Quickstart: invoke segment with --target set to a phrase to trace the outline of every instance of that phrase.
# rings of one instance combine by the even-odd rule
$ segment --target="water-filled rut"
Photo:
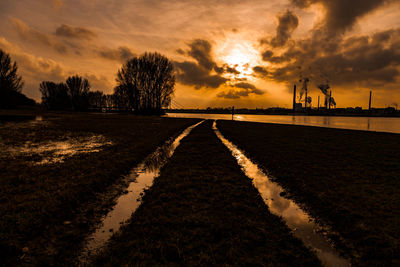
[[[231,152],[246,175],[253,180],[253,184],[257,188],[265,203],[273,214],[281,216],[289,228],[291,228],[295,236],[302,240],[305,245],[315,251],[318,257],[325,266],[350,266],[350,262],[339,255],[334,249],[321,232],[321,227],[303,210],[293,201],[284,197],[284,189],[278,184],[272,181],[261,169],[257,164],[253,163],[250,159],[246,157],[242,151],[223,136],[218,129],[214,120],[213,129],[218,137]]]
[[[79,262],[83,263],[87,261],[89,256],[98,252],[116,231],[123,225],[125,221],[129,219],[134,211],[138,208],[141,203],[139,199],[144,190],[152,185],[154,178],[159,175],[160,169],[173,154],[175,150],[179,145],[182,139],[188,135],[191,131],[194,128],[204,121],[198,123],[187,128],[174,140],[167,141],[164,145],[159,147],[141,163],[131,171],[129,175],[125,179],[131,181],[127,189],[128,194],[123,194],[116,200],[116,204],[110,212],[103,218],[101,223],[94,233],[88,237],[85,248],[79,258]]]
[[[266,266],[291,266],[295,264],[301,266],[320,266],[317,256],[306,248],[301,241],[293,236],[289,228],[276,216],[270,213],[251,180],[244,174],[231,153],[212,131],[212,121],[207,121],[194,129],[181,143],[172,156],[163,167],[159,176],[155,178],[153,185],[146,191],[141,204],[127,224],[107,242],[105,249],[94,258],[91,264],[98,266]]]

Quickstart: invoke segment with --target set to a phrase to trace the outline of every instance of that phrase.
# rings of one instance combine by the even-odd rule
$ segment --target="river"
[[[236,114],[234,116],[234,120],[241,121],[286,124],[311,126],[346,129],[359,130],[383,132],[396,133],[400,133],[400,118],[376,117],[352,117],[330,116],[304,116],[298,115],[294,116],[290,115],[252,115]],[[198,118],[207,119],[220,119],[231,120],[233,115],[227,114],[207,114],[185,113],[166,113],[168,117]]]

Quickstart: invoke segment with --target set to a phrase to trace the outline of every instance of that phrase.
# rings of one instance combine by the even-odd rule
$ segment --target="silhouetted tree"
[[[9,107],[13,107],[17,105],[19,101],[17,101],[25,96],[20,93],[24,84],[21,76],[17,74],[18,67],[16,62],[12,63],[9,54],[5,53],[4,51],[0,49],[0,108]]]
[[[42,105],[43,105],[48,109],[56,109],[61,110],[70,109],[71,107],[71,100],[69,95],[68,92],[67,86],[63,83],[56,83],[48,81],[43,81],[40,85],[39,89],[42,94]]]
[[[171,97],[174,91],[175,79],[173,65],[166,57],[158,53],[145,53],[144,55],[130,59],[124,65],[118,72],[117,79],[118,86],[115,89],[114,96],[115,94],[117,104],[119,108],[127,108],[137,113],[160,113],[163,107],[168,106],[171,100]]]
[[[89,92],[88,95],[88,99],[90,107],[93,108],[99,109],[105,107],[106,99],[105,99],[106,97],[103,92],[97,91],[93,92]]]
[[[75,76],[69,77],[66,81],[67,90],[72,104],[72,109],[76,111],[80,111],[87,110],[88,106],[89,106],[88,95],[90,89],[90,85],[87,79],[81,77],[77,75]]]
[[[111,109],[118,108],[115,94],[108,94],[106,95],[105,96],[105,106],[109,109]]]
[[[119,109],[122,110],[131,110],[131,112],[134,108],[133,107],[135,103],[134,102],[130,93],[129,95],[129,87],[120,85],[115,88],[114,91],[113,97],[114,101],[113,105]]]

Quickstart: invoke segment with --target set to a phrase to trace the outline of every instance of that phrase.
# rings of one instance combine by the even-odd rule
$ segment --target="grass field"
[[[299,203],[305,204],[311,214],[331,226],[345,239],[345,243],[337,241],[338,245],[352,255],[354,264],[365,266],[400,266],[400,135],[396,134],[380,133],[299,126],[227,121],[218,121],[218,127],[224,136],[234,143],[270,174],[288,191],[288,195]]]
[[[114,235],[106,250],[95,259],[94,266],[157,266],[161,265],[178,266],[268,266],[320,266],[316,256],[304,247],[301,241],[295,239],[290,231],[280,219],[269,212],[257,190],[250,179],[245,176],[228,150],[215,135],[211,127],[212,121],[206,121],[195,129],[183,140],[173,156],[161,170],[160,176],[154,180],[154,184],[145,193],[142,204],[135,212],[129,224],[123,227],[121,231]]]
[[[18,112],[17,123],[13,117],[15,113],[8,111],[0,113],[0,237],[0,265],[19,265],[23,264],[48,265],[65,262],[79,252],[80,243],[91,227],[111,206],[113,197],[119,194],[123,189],[121,176],[126,174],[158,146],[198,120],[190,119],[173,119],[154,117],[142,117],[130,115],[102,114],[42,113],[43,121],[29,121],[35,114],[28,112]]]

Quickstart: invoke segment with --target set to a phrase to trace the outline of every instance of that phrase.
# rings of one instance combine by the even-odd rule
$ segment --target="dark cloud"
[[[177,80],[183,84],[195,86],[196,90],[203,87],[208,88],[217,88],[223,84],[230,80],[230,79],[221,76],[226,73],[230,73],[236,75],[241,73],[233,67],[229,67],[226,63],[221,66],[217,65],[212,56],[212,44],[206,40],[197,39],[188,44],[189,50],[185,51],[179,48],[177,52],[192,58],[197,62],[186,61],[180,62],[175,62],[175,66],[177,71]]]
[[[177,73],[177,80],[183,84],[191,85],[198,89],[203,87],[208,88],[217,88],[229,81],[233,82],[237,80],[235,77],[227,78],[222,75],[227,74],[232,74],[234,77],[242,73],[236,69],[234,65],[233,67],[225,63],[220,66],[217,65],[212,56],[212,44],[206,40],[197,39],[187,45],[191,48],[186,51],[181,49],[175,50],[180,54],[193,58],[196,62],[187,61],[179,62],[174,62]],[[254,90],[259,90],[255,88]]]
[[[216,65],[216,64],[213,60],[211,54],[211,49],[212,47],[210,43],[206,40],[197,39],[195,40],[189,44],[190,49],[191,50],[187,51],[187,55],[195,59],[201,67],[211,71]]]
[[[393,2],[390,0],[290,0],[294,5],[301,8],[306,8],[313,4],[318,3],[323,5],[325,9],[326,14],[324,20],[324,25],[329,35],[344,33],[343,32],[348,29],[351,29],[354,24],[358,18],[366,14],[388,2]]]
[[[131,50],[131,49],[127,47],[121,46],[120,48],[114,49],[105,48],[102,50],[98,51],[98,54],[102,57],[110,60],[114,60],[122,62],[124,62],[129,59],[136,56]]]
[[[184,50],[179,48],[179,49],[176,50],[177,53],[181,55],[185,55],[186,54]]]
[[[233,87],[245,89],[249,89],[253,90],[258,89],[252,84],[244,82],[239,82],[241,83],[234,84]]]
[[[242,72],[238,71],[235,67],[230,67],[227,65],[226,64],[224,70],[227,74],[228,73],[236,75],[238,75]]]
[[[266,68],[261,66],[255,66],[254,68],[253,66],[253,71],[257,74],[263,76],[267,76],[268,74],[268,72]]]
[[[261,55],[263,60],[266,61],[274,63],[281,63],[289,60],[290,58],[291,57],[286,54],[288,53],[285,53],[285,56],[274,56],[274,53],[270,50],[265,50]]]
[[[237,89],[233,89],[226,91],[228,92],[221,92],[216,96],[220,98],[231,99],[238,99],[242,97],[247,97],[251,94],[262,95],[265,93],[252,84],[244,82],[243,82],[238,83],[231,85]]]
[[[248,94],[246,95],[247,91],[244,90],[244,94],[241,92],[239,92],[234,90],[230,90],[226,92],[221,92],[216,96],[220,98],[231,99],[239,99],[241,96],[248,96]]]
[[[270,75],[274,80],[288,82],[294,82],[301,77],[309,77],[313,83],[317,84],[327,81],[335,85],[361,85],[366,87],[375,86],[385,86],[385,84],[398,82],[400,77],[399,69],[400,65],[400,29],[386,30],[388,31],[379,32],[371,36],[361,36],[346,38],[336,38],[331,40],[315,35],[307,39],[299,40],[295,41],[286,51],[279,56],[282,62],[287,62],[282,66],[273,64],[270,70]],[[264,57],[264,60],[274,63],[272,54],[268,57]]]
[[[27,41],[33,42],[37,42],[53,48],[54,49],[58,52],[62,54],[68,53],[67,52],[67,46],[62,42],[60,42],[48,35],[32,28],[27,25],[19,19],[13,18],[12,21],[17,32],[21,38]]]
[[[219,75],[214,75],[208,70],[204,68],[200,65],[193,62],[184,61],[182,62],[174,62],[177,72],[176,76],[177,76],[178,81],[182,83],[182,84],[195,86],[196,89],[200,89],[202,87],[217,88],[224,83],[229,80]]]
[[[228,74],[238,75],[242,73],[235,68],[237,67],[231,67],[227,64],[223,64],[223,66],[219,66],[215,65],[214,67],[214,71],[219,74],[230,73]]]
[[[280,16],[278,16],[278,20],[279,22],[276,31],[276,36],[271,40],[270,44],[274,47],[279,47],[284,46],[291,36],[293,32],[298,26],[299,21],[298,20],[297,16],[290,11],[288,9],[285,13]]]
[[[90,40],[98,36],[97,35],[97,34],[90,30],[85,28],[79,27],[73,27],[69,25],[63,24],[56,29],[55,35],[62,37],[71,38],[82,39],[86,39]]]

